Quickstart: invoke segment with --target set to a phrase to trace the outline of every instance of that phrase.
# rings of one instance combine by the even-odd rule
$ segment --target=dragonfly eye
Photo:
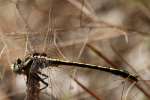
[[[35,56],[39,56],[40,54],[35,52],[33,55],[33,58]]]
[[[18,58],[16,62],[15,63],[11,65],[11,68],[14,72],[18,73],[19,69],[20,71],[20,65],[21,67],[22,60]]]
[[[17,60],[17,64],[21,64],[22,60],[21,62],[21,59],[18,58]]]

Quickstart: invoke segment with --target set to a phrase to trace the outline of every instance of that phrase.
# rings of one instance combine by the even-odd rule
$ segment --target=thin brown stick
[[[25,100],[40,100],[39,94],[40,92],[40,84],[38,80],[34,78],[33,74],[30,74],[28,78],[27,76],[27,84],[26,82],[27,88],[27,92]]]
[[[93,97],[97,100],[103,100],[101,99],[100,98],[100,97],[96,95],[93,91],[90,90],[86,87],[80,82],[75,78],[72,79],[84,90]]]
[[[93,46],[89,44],[88,43],[88,47],[95,53],[100,57],[102,58],[106,58],[104,60],[111,65],[113,65],[111,66],[116,68],[119,67],[119,66],[115,64],[111,61],[105,56],[101,53],[101,51],[100,51],[96,48]],[[150,98],[150,94],[140,85],[139,84],[135,84],[135,86],[145,94],[145,97],[146,95],[149,99]],[[102,54],[103,56],[100,55]],[[130,79],[129,81],[131,82]],[[110,62],[111,62],[111,63],[110,64]],[[114,65],[115,65],[115,66],[114,67]]]
[[[87,48],[88,47],[100,57],[103,59],[105,60],[103,61],[105,61],[109,64],[115,68],[118,68],[118,65],[117,65],[111,61],[105,56],[104,56],[102,52],[93,46],[89,44],[87,44]]]
[[[128,28],[124,28],[119,26],[113,25],[109,23],[103,22],[105,21],[100,20],[96,14],[91,12],[87,7],[84,7],[82,10],[82,6],[81,2],[80,2],[77,0],[66,0],[69,2],[74,6],[84,13],[84,14],[94,22],[95,22],[99,25],[103,25],[102,24],[106,26],[107,27],[114,29],[118,29],[116,30],[121,31],[127,33],[135,33],[145,36],[145,35],[149,35],[149,32],[138,31],[134,29]]]
[[[138,73],[134,67],[126,61],[123,57],[111,43],[111,47],[112,49],[121,60],[122,61],[126,64],[129,66],[127,67],[130,67],[134,73]],[[150,85],[146,82],[148,81],[142,81],[142,84],[146,86],[148,88],[150,88]],[[139,80],[145,80],[141,77],[140,73],[138,76]]]

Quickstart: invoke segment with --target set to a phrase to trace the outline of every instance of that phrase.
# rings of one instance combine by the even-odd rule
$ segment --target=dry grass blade
[[[90,90],[86,87],[80,82],[75,78],[72,77],[75,82],[84,90],[90,95],[97,100],[101,100],[103,99],[99,99],[101,98],[95,94],[96,93]]]
[[[117,50],[113,45],[112,43],[111,46],[112,49],[115,53],[121,60],[122,61],[126,64],[127,64],[127,66],[131,68],[133,72],[137,74],[138,73],[135,68],[126,61],[123,57]],[[143,81],[145,80],[141,77],[140,73],[138,76],[140,82],[141,79],[141,83],[148,88],[150,88],[149,83],[148,85],[147,81]]]
[[[97,49],[93,46],[89,44],[88,43],[88,47],[95,53],[100,57],[102,58],[109,64],[113,67],[117,68],[118,66],[111,61],[105,56]],[[135,86],[145,94],[145,97],[146,95],[149,99],[150,98],[150,94],[140,85],[139,84],[135,84]]]
[[[86,17],[89,17],[92,21],[97,22],[98,21],[98,17],[93,13],[92,13],[88,10],[89,9],[84,6],[84,8],[82,4],[82,3],[76,0],[66,0],[68,1],[73,5],[80,10],[86,15],[88,16]]]
[[[98,30],[94,30],[89,33],[90,34],[89,37],[90,37],[87,42],[90,43],[105,39],[117,37],[123,34],[118,33],[114,34],[110,34],[106,33],[107,34],[103,33],[101,34]],[[80,38],[79,36],[79,38],[71,40],[64,41],[60,43],[58,43],[56,44],[60,46],[57,47],[65,47],[77,45],[85,42],[86,38]],[[12,35],[9,34],[5,35],[14,39],[24,39],[26,34],[26,32],[22,34],[16,33]],[[41,33],[34,33],[33,35],[31,31],[31,35],[36,36],[40,34]],[[55,46],[53,43],[51,46],[50,44],[50,48],[56,47]],[[45,35],[44,32],[43,35]],[[42,43],[41,47],[43,45]]]
[[[99,20],[98,16],[94,13],[93,13],[90,11],[89,10],[87,7],[82,8],[82,3],[76,0],[66,0],[69,2],[74,6],[80,10],[89,18],[94,22],[96,22],[98,26],[105,25],[103,26],[107,27],[118,30],[118,31],[128,33],[128,34],[131,33],[136,33],[141,35],[146,36],[148,35],[149,37],[149,32],[142,31],[138,31],[134,29],[130,28],[125,28],[118,26],[113,25],[109,23],[107,23],[103,21]]]

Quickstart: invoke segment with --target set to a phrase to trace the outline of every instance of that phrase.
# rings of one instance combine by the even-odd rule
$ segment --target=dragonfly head
[[[14,70],[12,71],[18,74],[21,74],[22,72],[23,65],[22,67],[23,64],[22,63],[23,61],[19,58],[18,58],[15,63],[11,65],[11,69]]]

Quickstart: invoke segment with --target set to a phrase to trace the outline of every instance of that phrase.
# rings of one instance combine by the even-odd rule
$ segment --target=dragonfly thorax
[[[11,69],[14,70],[12,71],[18,74],[28,74],[25,72],[35,72],[39,70],[40,69],[42,69],[48,66],[46,58],[46,54],[44,53],[39,54],[41,53],[35,53],[32,55],[30,55],[23,60],[22,60],[19,58],[17,59],[15,63],[11,65]]]

